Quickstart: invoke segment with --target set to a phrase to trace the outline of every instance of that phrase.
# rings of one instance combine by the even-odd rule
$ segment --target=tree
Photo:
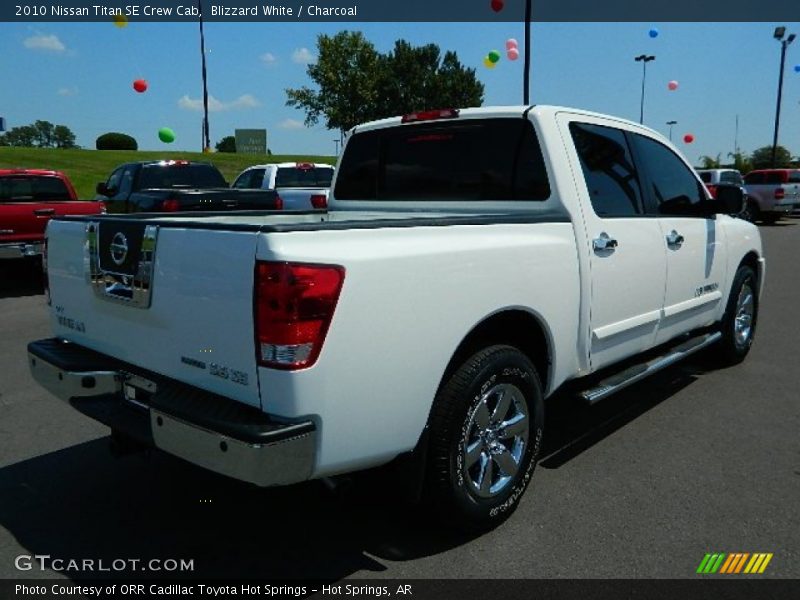
[[[740,172],[740,173],[745,174],[754,169],[753,168],[752,163],[749,157],[740,152],[733,153],[728,153],[729,157],[733,158],[734,161],[732,167]]]
[[[100,135],[96,140],[96,150],[138,150],[138,144],[134,138],[126,134],[115,132],[111,132]]]
[[[720,168],[721,164],[721,156],[719,153],[715,158],[705,155],[701,156],[700,159],[703,169],[713,169]]]
[[[43,147],[76,148],[74,133],[67,127],[63,125],[55,125],[47,121],[37,120],[34,124],[16,127],[8,131],[4,136],[0,136],[0,145],[22,147]]]
[[[36,145],[40,147],[44,147],[48,148],[53,146],[54,124],[48,121],[36,120],[33,126],[36,138],[35,139]]]
[[[438,45],[432,44],[416,47],[403,40],[398,40],[392,52],[383,55],[360,32],[342,31],[333,36],[321,35],[317,38],[318,61],[308,66],[307,74],[318,87],[316,91],[306,86],[297,89],[287,89],[287,105],[302,108],[306,112],[305,125],[315,125],[324,115],[326,127],[342,132],[362,122],[430,108],[479,106],[483,101],[484,86],[477,80],[475,70],[463,67],[454,52],[447,51],[442,59]]]
[[[226,136],[221,139],[215,146],[215,147],[218,152],[231,153],[235,153],[236,151],[235,136]]]
[[[76,140],[75,134],[67,127],[63,125],[55,125],[53,132],[53,142],[55,147],[63,149],[72,149],[79,148],[75,142]]]
[[[772,146],[764,146],[754,151],[751,156],[752,167],[755,169],[772,168]],[[779,168],[786,167],[790,167],[792,163],[791,153],[784,147],[779,144],[776,148],[775,159],[775,167]]]
[[[33,147],[37,135],[36,131],[32,125],[13,127],[3,137],[8,146],[21,147]]]

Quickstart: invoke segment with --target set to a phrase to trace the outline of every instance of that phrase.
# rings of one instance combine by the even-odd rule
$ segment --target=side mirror
[[[107,195],[108,190],[105,182],[99,182],[96,186],[96,193],[99,195]]]
[[[741,213],[744,208],[744,194],[741,187],[732,185],[730,186],[717,186],[716,198],[709,201],[710,204],[709,209],[713,207],[715,214],[724,214],[735,215]]]

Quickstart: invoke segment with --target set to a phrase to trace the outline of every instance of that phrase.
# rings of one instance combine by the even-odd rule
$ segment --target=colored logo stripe
[[[741,573],[750,574],[762,574],[773,557],[773,553],[732,553],[728,554],[724,553],[706,553],[696,571],[699,574],[714,574],[718,572],[721,574],[737,574]]]

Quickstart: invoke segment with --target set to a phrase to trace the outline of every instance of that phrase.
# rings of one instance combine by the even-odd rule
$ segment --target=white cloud
[[[74,96],[78,94],[78,89],[74,86],[70,87],[63,87],[58,89],[57,94],[61,96]]]
[[[267,66],[274,66],[277,62],[277,57],[270,52],[266,52],[259,57],[262,62]]]
[[[292,54],[292,58],[293,62],[300,64],[307,64],[316,62],[317,58],[308,48],[302,47],[294,50]]]
[[[39,33],[25,39],[23,42],[24,46],[29,49],[56,52],[61,53],[66,51],[66,47],[56,35],[46,35]]]
[[[287,118],[280,122],[278,125],[279,128],[289,130],[295,130],[302,129],[305,127],[303,123],[299,121],[289,118]]]
[[[208,98],[208,108],[209,112],[218,112],[223,111],[254,108],[262,105],[252,94],[245,94],[232,101],[224,102],[217,99],[210,94]],[[186,94],[178,100],[178,106],[183,109],[188,110],[199,111],[203,111],[203,102],[202,98],[195,99],[191,98]]]

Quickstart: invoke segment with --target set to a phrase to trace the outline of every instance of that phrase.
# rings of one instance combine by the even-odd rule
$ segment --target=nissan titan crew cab
[[[154,447],[221,474],[263,486],[282,485],[358,471],[410,456],[423,499],[459,523],[484,527],[499,522],[515,508],[530,481],[544,435],[544,399],[568,381],[591,404],[705,347],[725,364],[743,361],[753,342],[765,264],[757,227],[731,215],[741,211],[743,198],[739,188],[720,189],[713,199],[684,157],[660,134],[630,121],[567,108],[534,106],[426,111],[354,127],[337,166],[327,210],[274,213],[255,212],[113,215],[55,218],[48,227],[48,277],[53,337],[29,344],[29,364],[36,381],[81,412],[111,427],[113,434]]]

